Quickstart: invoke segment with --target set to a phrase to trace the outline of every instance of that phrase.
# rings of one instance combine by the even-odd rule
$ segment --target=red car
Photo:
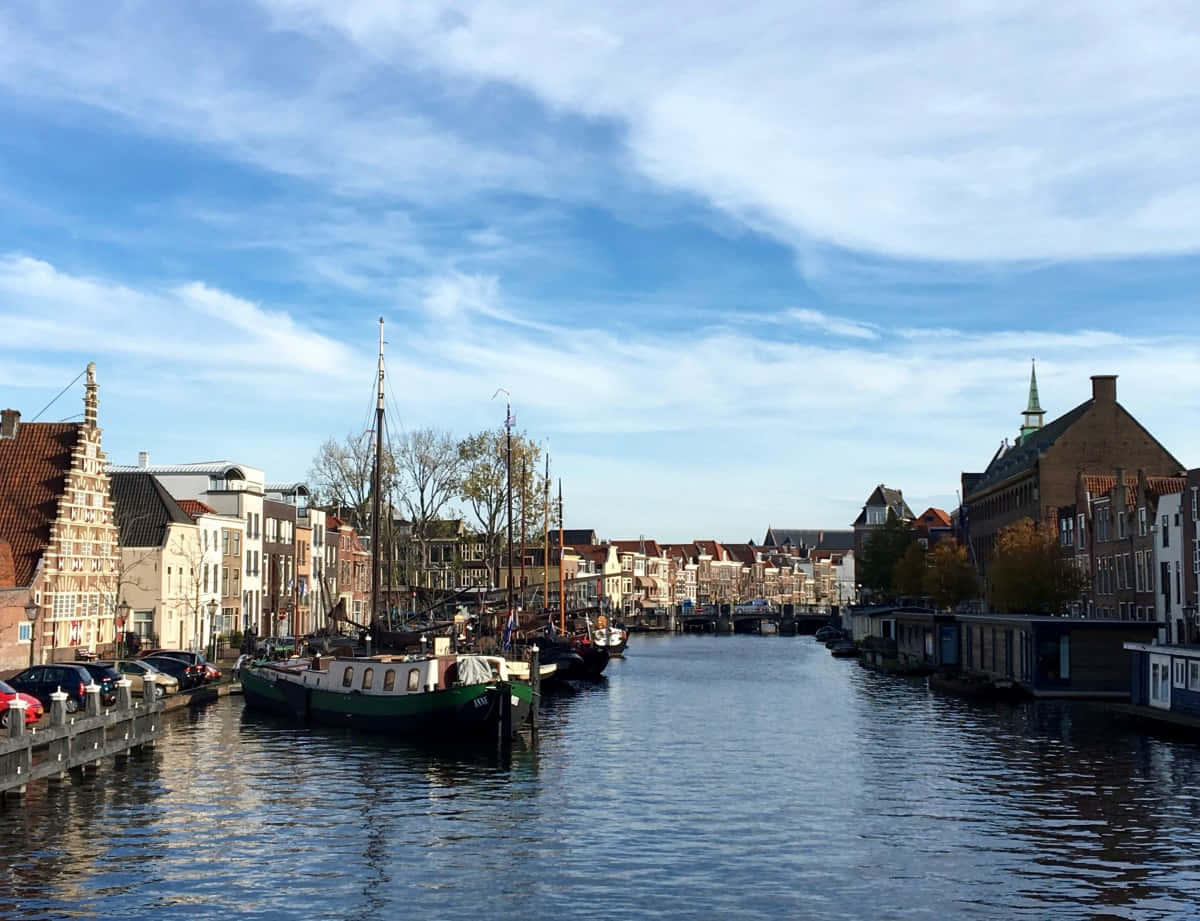
[[[9,705],[14,698],[19,697],[26,703],[25,718],[26,725],[37,722],[43,716],[44,710],[43,706],[39,700],[31,695],[16,690],[6,682],[0,679],[0,726],[7,728],[9,724]]]

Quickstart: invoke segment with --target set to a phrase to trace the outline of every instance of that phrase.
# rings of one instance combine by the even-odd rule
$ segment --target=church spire
[[[1035,360],[1031,360],[1031,376],[1028,403],[1023,415],[1023,422],[1020,433],[1022,443],[1031,435],[1043,427],[1044,412],[1040,406],[1037,384]]]

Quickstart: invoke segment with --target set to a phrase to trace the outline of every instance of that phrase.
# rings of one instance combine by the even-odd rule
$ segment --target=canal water
[[[1200,916],[1200,746],[1144,733],[1087,704],[983,705],[930,692],[922,681],[879,676],[832,656],[809,637],[636,636],[625,659],[612,662],[605,683],[547,702],[538,749],[520,746],[508,758],[487,750],[432,749],[329,730],[309,730],[245,712],[239,698],[228,698],[194,715],[173,717],[156,753],[59,785],[39,784],[0,811],[0,918],[231,919],[539,919],[1182,918]]]

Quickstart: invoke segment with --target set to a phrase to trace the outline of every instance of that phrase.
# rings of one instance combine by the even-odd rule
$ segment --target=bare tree
[[[359,434],[349,434],[341,444],[330,438],[322,445],[312,463],[308,476],[313,505],[333,508],[360,533],[369,532],[374,458],[374,440],[371,432]],[[396,476],[396,463],[392,453],[385,445],[382,461],[382,475],[386,484]]]
[[[412,526],[412,535],[419,552],[418,572],[427,570],[429,565],[427,534],[429,523],[440,518],[450,502],[459,495],[463,463],[459,445],[448,432],[427,428],[409,432],[402,437],[395,449],[397,483],[400,505],[407,514]]]

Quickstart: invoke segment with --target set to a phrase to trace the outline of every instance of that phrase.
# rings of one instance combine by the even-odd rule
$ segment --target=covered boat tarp
[[[487,659],[477,656],[460,656],[457,658],[458,678],[464,685],[485,683],[492,681],[494,677],[491,666]]]

